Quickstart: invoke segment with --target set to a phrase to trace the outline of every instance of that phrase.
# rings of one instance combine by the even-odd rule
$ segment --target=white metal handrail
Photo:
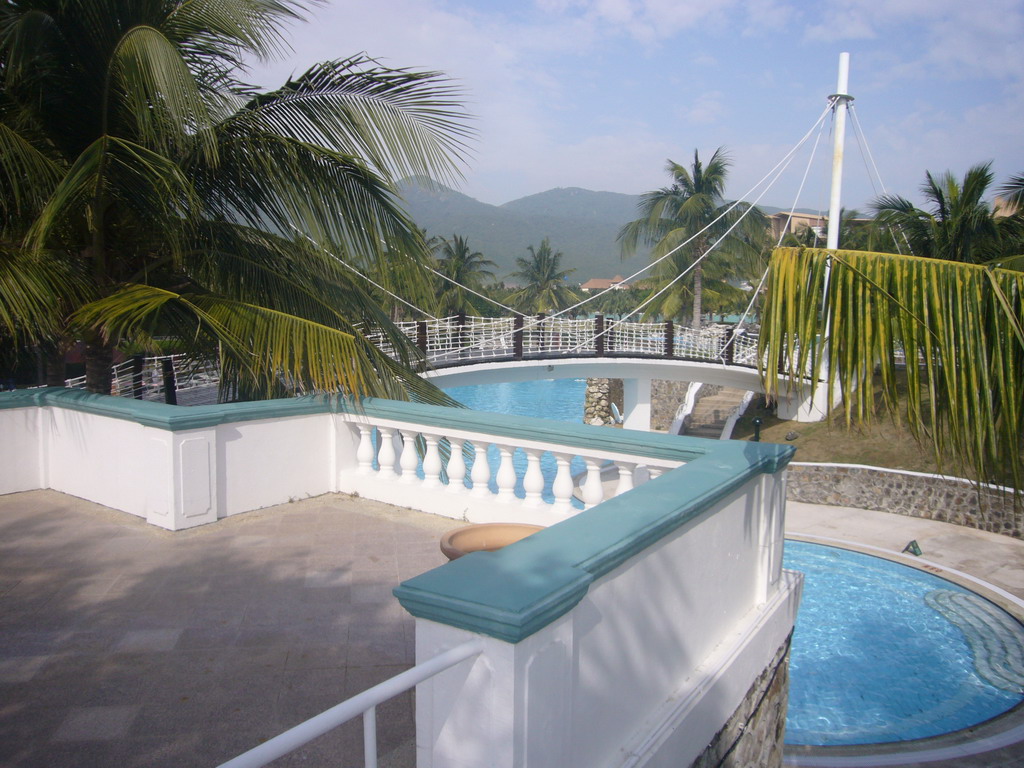
[[[220,765],[219,768],[260,768],[358,716],[363,714],[364,736],[364,759],[366,768],[377,768],[376,706],[404,692],[463,661],[478,655],[483,651],[483,639],[476,639],[456,647],[391,678],[313,717],[258,746]]]

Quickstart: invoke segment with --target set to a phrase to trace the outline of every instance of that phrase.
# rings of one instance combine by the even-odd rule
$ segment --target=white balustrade
[[[404,484],[414,484],[418,482],[417,471],[419,460],[416,448],[416,433],[411,431],[401,431],[402,441],[401,454],[399,460],[399,464],[401,472],[400,481]]]
[[[601,477],[601,466],[599,460],[587,457],[586,462],[587,471],[585,480],[582,486],[582,498],[584,505],[588,508],[594,506],[604,500],[604,494],[603,483]]]
[[[541,467],[541,451],[534,449],[526,449],[527,467],[523,480],[524,494],[524,502],[530,506],[538,506],[543,503],[542,494],[544,487],[544,479]]]
[[[466,491],[465,482],[467,471],[465,460],[463,453],[464,445],[463,441],[456,438],[448,438],[450,455],[447,467],[448,485],[449,491],[455,493],[461,493]]]
[[[423,467],[424,477],[423,484],[425,488],[436,488],[442,485],[440,477],[443,466],[438,444],[439,441],[437,435],[427,434],[424,435],[425,445],[425,452],[423,462]]]
[[[556,475],[552,484],[552,494],[554,498],[553,511],[560,515],[567,516],[573,512],[572,500],[573,500],[574,485],[571,473],[571,456],[564,453],[555,453],[556,467]]]
[[[615,497],[631,490],[634,486],[634,472],[636,465],[628,462],[618,462],[618,481],[615,491]]]
[[[373,425],[362,420],[350,426],[358,441],[354,453],[353,479],[341,482],[346,488],[372,498],[410,506],[476,522],[495,520],[549,524],[628,491],[648,478],[635,470],[643,462],[651,478],[679,462],[664,462],[661,467],[650,467],[650,459],[620,455],[605,455],[597,448],[575,450],[554,444],[547,445],[524,439],[506,439],[454,430],[450,435],[444,428],[392,423]],[[581,461],[585,467],[577,493],[572,467],[573,461]],[[617,471],[617,482],[610,479]]]
[[[513,460],[514,449],[505,445],[498,445],[500,461],[495,478],[498,487],[497,494],[499,501],[508,502],[515,498],[514,491],[517,478]]]
[[[474,443],[475,457],[471,472],[471,492],[474,496],[481,497],[487,497],[490,493],[489,485],[490,475],[490,471],[487,454],[487,444],[481,441]]]
[[[373,461],[375,452],[373,440],[373,429],[367,425],[359,424],[357,428],[359,435],[359,440],[356,453],[358,472],[363,475],[369,475],[373,470]]]
[[[380,446],[379,448],[378,459],[382,478],[387,479],[397,477],[396,464],[397,460],[396,443],[400,438],[396,430],[389,428],[382,428],[378,430]]]

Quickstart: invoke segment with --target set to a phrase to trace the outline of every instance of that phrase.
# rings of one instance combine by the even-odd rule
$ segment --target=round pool
[[[1024,627],[1005,611],[973,592],[924,571],[870,555],[812,543],[786,541],[785,567],[805,573],[804,590],[792,645],[790,667],[791,674],[786,744],[821,746],[882,743],[931,737],[975,725],[1005,712],[1024,701]]]

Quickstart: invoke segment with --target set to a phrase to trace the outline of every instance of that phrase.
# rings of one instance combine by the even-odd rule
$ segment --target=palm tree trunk
[[[702,294],[703,290],[702,279],[702,265],[698,263],[693,270],[693,306],[692,327],[696,329],[700,328],[702,324]]]
[[[44,352],[45,385],[49,387],[64,387],[66,378],[65,349],[62,347],[49,349]]]
[[[86,383],[86,389],[90,392],[109,395],[111,393],[112,383],[113,347],[98,341],[86,342],[84,351]]]

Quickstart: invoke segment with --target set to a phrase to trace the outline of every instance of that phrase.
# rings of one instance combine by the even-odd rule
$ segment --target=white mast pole
[[[854,99],[848,94],[849,62],[849,52],[840,53],[837,92],[829,97],[833,101],[834,121],[834,135],[830,205],[828,217],[827,249],[837,249],[839,245],[839,236],[841,224],[841,192],[847,104]]]

